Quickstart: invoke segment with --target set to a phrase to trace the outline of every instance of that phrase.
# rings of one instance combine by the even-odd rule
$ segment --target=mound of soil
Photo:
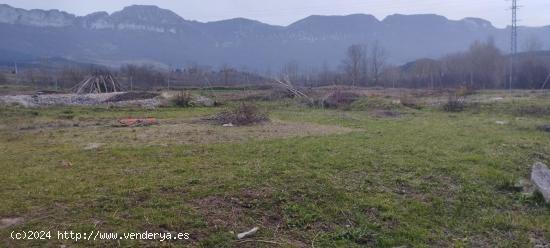
[[[338,108],[347,107],[360,98],[360,95],[356,93],[352,92],[337,90],[329,94],[323,99],[323,103],[324,107],[329,108]]]

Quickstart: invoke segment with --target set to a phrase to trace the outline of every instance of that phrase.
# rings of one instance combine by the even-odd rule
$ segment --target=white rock
[[[250,230],[246,232],[241,233],[240,232],[237,236],[238,239],[242,239],[253,235],[257,233],[256,232],[260,229],[257,227],[255,227]]]
[[[223,124],[223,127],[231,127],[235,126],[231,123],[227,123],[229,124]]]
[[[91,143],[87,144],[84,148],[84,150],[90,150],[99,149],[97,148],[101,147],[102,144],[96,143]]]
[[[531,180],[537,189],[543,196],[546,202],[550,204],[550,171],[546,165],[542,163],[538,162],[533,165],[531,175]]]

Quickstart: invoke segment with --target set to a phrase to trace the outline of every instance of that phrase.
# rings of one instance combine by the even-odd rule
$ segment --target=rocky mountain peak
[[[146,5],[131,5],[133,6],[126,7],[122,10],[114,13],[110,17],[117,22],[130,23],[148,24],[157,25],[178,25],[185,21],[185,20],[172,11],[160,8],[156,6]]]
[[[73,15],[62,11],[56,10],[26,10],[12,7],[8,5],[4,4],[0,4],[0,23],[16,24],[33,26],[46,27],[61,27],[70,26],[74,24],[76,17]]]

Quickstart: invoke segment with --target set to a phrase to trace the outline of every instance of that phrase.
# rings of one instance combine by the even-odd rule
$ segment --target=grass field
[[[0,218],[21,218],[16,225],[0,229],[0,246],[11,247],[47,246],[84,247],[140,246],[153,247],[432,247],[528,247],[550,244],[550,209],[538,195],[525,195],[516,185],[519,180],[529,178],[530,166],[537,161],[550,163],[550,134],[537,129],[539,125],[550,123],[550,96],[517,92],[515,97],[496,101],[481,101],[502,93],[486,92],[471,97],[479,102],[468,106],[464,112],[450,114],[434,104],[417,109],[391,105],[389,97],[371,97],[345,110],[312,108],[289,100],[256,103],[263,109],[269,110],[271,123],[258,126],[225,128],[195,121],[223,110],[225,106],[209,108],[162,108],[147,110],[135,108],[73,107],[25,108],[15,106],[0,106]],[[77,232],[188,232],[191,239],[179,241],[83,241],[57,240],[57,235],[50,240],[11,240],[10,233],[15,230],[71,230]],[[112,127],[117,119],[130,116],[152,116],[161,120],[158,126],[128,128]],[[259,226],[257,235],[243,241],[236,240],[235,234]],[[381,108],[388,108],[400,114],[395,116],[376,115]]]

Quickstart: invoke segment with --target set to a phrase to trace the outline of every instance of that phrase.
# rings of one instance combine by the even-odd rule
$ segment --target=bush
[[[337,90],[327,95],[323,100],[323,106],[327,108],[343,108],[348,107],[354,102],[360,98],[360,95],[356,93],[350,92],[343,92],[339,90]]]
[[[178,93],[172,100],[173,105],[179,107],[190,107],[193,99],[193,97],[189,92],[185,91],[182,91]]]
[[[216,124],[231,124],[241,126],[256,124],[269,121],[268,116],[266,112],[260,110],[257,106],[249,104],[243,103],[238,106],[238,107],[222,112],[210,119],[208,119],[212,121]]]
[[[444,111],[449,112],[460,112],[464,110],[465,108],[465,98],[462,96],[457,96],[457,94],[450,94],[447,103],[445,103],[443,107]]]

